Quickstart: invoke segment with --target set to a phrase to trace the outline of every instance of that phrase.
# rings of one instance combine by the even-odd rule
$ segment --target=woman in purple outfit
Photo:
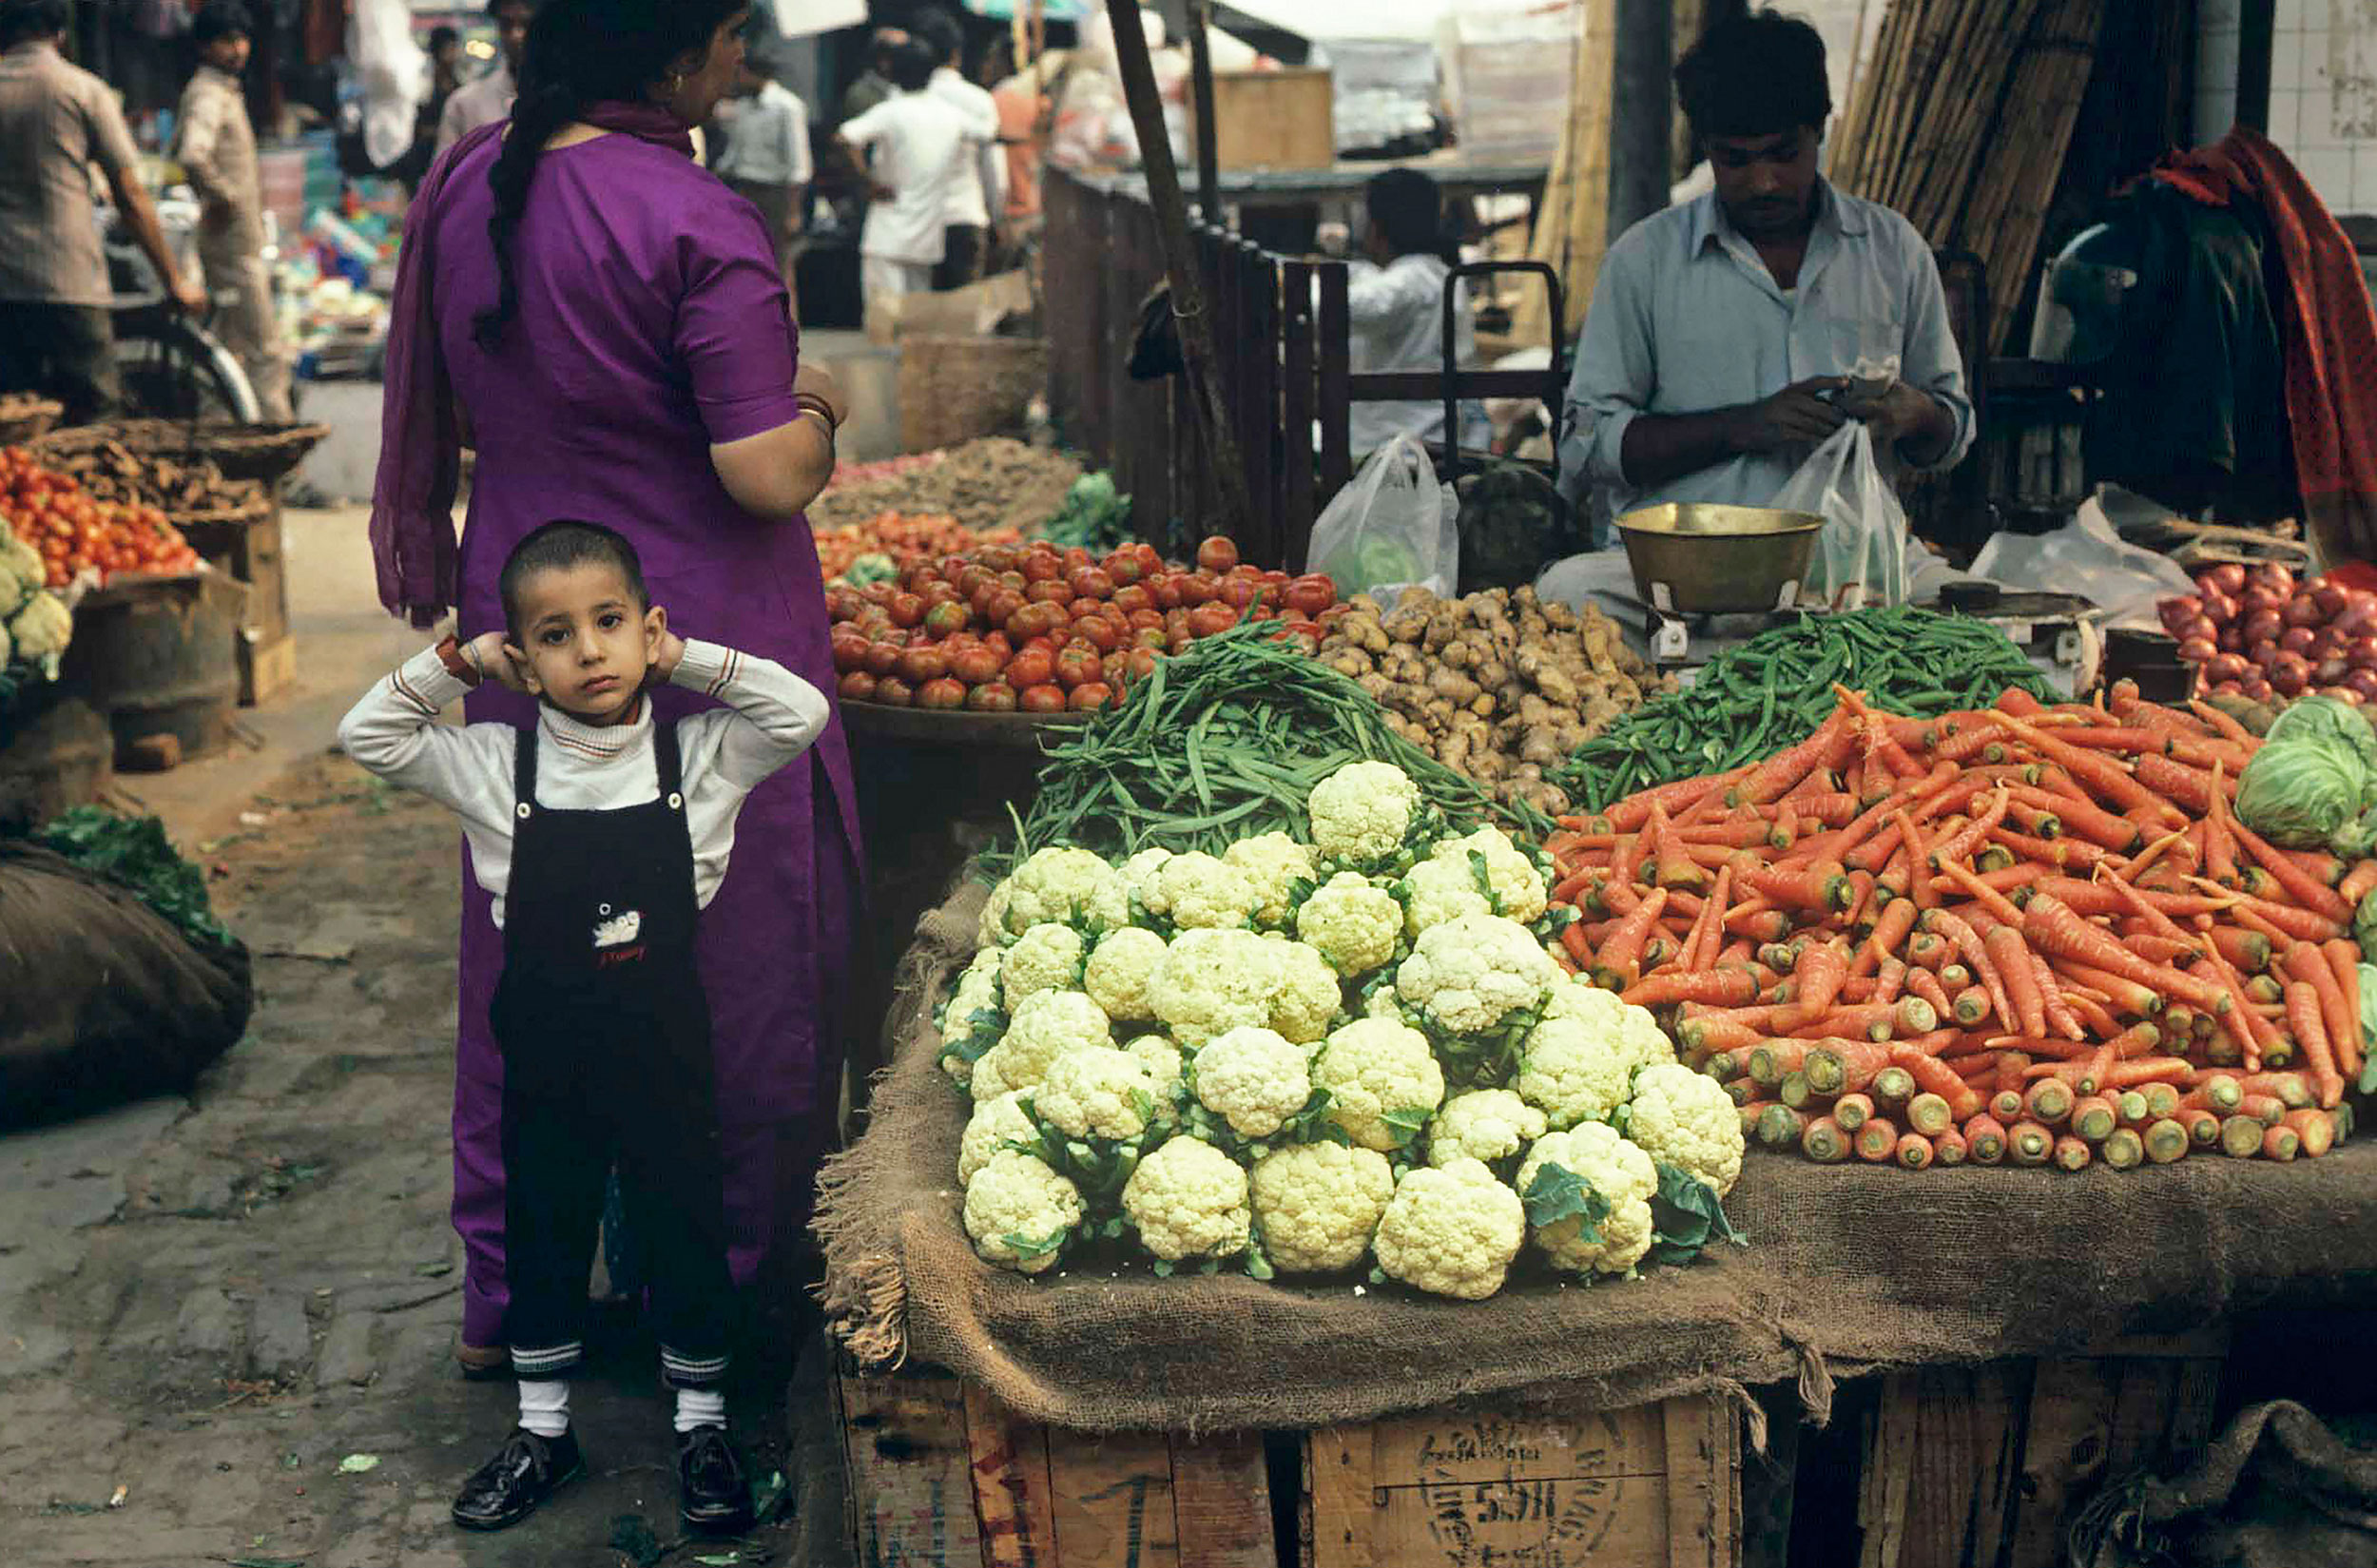
[[[540,524],[562,517],[608,524],[630,539],[673,628],[773,659],[827,691],[835,681],[815,544],[801,513],[830,475],[841,400],[821,374],[797,371],[797,336],[768,235],[755,208],[692,162],[689,136],[736,79],[748,0],[551,0],[531,26],[513,118],[467,136],[432,171],[411,211],[395,304],[372,529],[382,603],[426,627],[454,608],[463,639],[503,625],[495,574],[514,544]],[[743,812],[726,879],[701,921],[699,962],[711,1011],[733,1272],[747,1287],[772,1237],[796,1233],[834,1110],[841,1056],[828,998],[843,989],[861,877],[846,742],[837,718],[807,756],[754,791]],[[467,1249],[461,1359],[473,1370],[500,1369],[506,1303],[500,1059],[487,1018],[502,949],[486,898],[466,869],[461,940],[454,1220]],[[488,684],[468,700],[468,719],[533,723],[533,702]],[[450,517],[463,444],[478,458],[467,522],[457,550]],[[667,688],[653,692],[657,719],[671,723],[708,700]]]

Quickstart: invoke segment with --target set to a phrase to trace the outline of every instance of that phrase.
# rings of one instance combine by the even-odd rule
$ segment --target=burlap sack
[[[1526,1283],[1484,1303],[1451,1303],[1343,1282],[1308,1287],[1226,1276],[1161,1279],[1128,1264],[1030,1280],[978,1262],[960,1228],[954,1163],[969,1107],[937,1068],[930,1010],[972,955],[983,889],[968,885],[920,922],[885,1024],[892,1064],[876,1087],[869,1132],[826,1169],[818,1225],[828,1254],[827,1301],[861,1361],[917,1358],[972,1378],[1025,1416],[1081,1430],[1303,1428],[1365,1421],[1473,1396],[1571,1401],[1605,1408],[1794,1379],[1812,1420],[1828,1416],[1833,1378],[1883,1368],[2069,1351],[2119,1334],[2192,1328],[2246,1302],[2377,1297],[2377,1145],[2359,1143],[2319,1161],[2282,1165],[2207,1158],[2131,1172],[1825,1167],[1756,1152],[1727,1206],[1751,1245],[1717,1248],[1692,1266],[1594,1286]]]

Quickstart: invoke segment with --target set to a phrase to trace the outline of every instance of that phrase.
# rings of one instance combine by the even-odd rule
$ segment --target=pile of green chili
[[[996,875],[1034,849],[1066,843],[1115,858],[1151,847],[1218,854],[1234,841],[1279,829],[1304,838],[1306,800],[1314,785],[1341,766],[1365,759],[1397,765],[1455,826],[1467,829],[1489,821],[1538,841],[1553,828],[1549,818],[1520,803],[1498,804],[1470,781],[1437,762],[1387,727],[1382,709],[1354,683],[1287,643],[1272,640],[1268,625],[1248,623],[1157,661],[1154,671],[1131,687],[1124,702],[1049,747],[1033,808],[1019,823],[1013,855],[985,855],[983,868]]]
[[[2010,686],[2049,701],[2060,700],[2019,648],[1989,622],[1896,606],[1842,613],[1802,615],[1709,661],[1687,690],[1655,699],[1619,719],[1578,749],[1552,780],[1586,809],[1596,811],[1640,788],[1727,770],[1764,758],[1807,737],[1835,709],[1834,684],[1861,691],[1875,708],[1913,718],[1990,706]]]

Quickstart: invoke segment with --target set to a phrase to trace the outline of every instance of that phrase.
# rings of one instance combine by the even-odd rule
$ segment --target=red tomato
[[[1022,711],[1034,713],[1051,713],[1064,710],[1067,699],[1064,689],[1053,684],[1038,684],[1021,688],[1018,699],[1018,706]]]
[[[1239,616],[1227,607],[1217,604],[1205,604],[1189,613],[1188,628],[1192,636],[1200,638],[1213,636],[1228,629],[1237,623]]]
[[[932,608],[943,604],[963,604],[963,597],[955,587],[947,582],[936,577],[919,591],[927,607],[928,616]]]
[[[976,687],[968,692],[965,706],[969,710],[987,712],[1014,712],[1018,705],[1015,688],[1001,681],[993,681]]]
[[[1131,584],[1117,588],[1110,601],[1114,609],[1127,614],[1140,610],[1152,610],[1155,607],[1155,601],[1149,590],[1142,586]]]
[[[1286,586],[1283,600],[1287,607],[1307,617],[1316,615],[1335,603],[1336,591],[1333,580],[1325,574],[1310,573],[1292,579]]]
[[[921,595],[926,586],[938,578],[937,572],[929,563],[916,562],[906,567],[899,575],[899,581],[908,592]]]
[[[1154,670],[1157,650],[1145,646],[1130,648],[1124,656],[1119,670],[1114,672],[1116,679],[1127,686],[1144,678]]]
[[[1092,711],[1112,705],[1114,694],[1111,688],[1102,682],[1092,681],[1074,687],[1069,694],[1068,706],[1075,711]]]
[[[1280,621],[1275,624],[1276,629],[1270,634],[1273,640],[1291,643],[1308,656],[1317,653],[1320,639],[1317,626],[1305,621]]]
[[[967,608],[952,600],[934,604],[926,612],[923,625],[926,631],[937,638],[948,638],[962,632],[969,622],[970,613]]]
[[[1196,554],[1196,563],[1200,569],[1216,574],[1227,572],[1239,564],[1239,553],[1235,543],[1225,535],[1210,535],[1199,544]]]
[[[1155,608],[1168,610],[1184,607],[1179,575],[1167,572],[1150,573],[1144,581]]]
[[[1127,618],[1129,625],[1134,629],[1143,629],[1150,628],[1162,629],[1166,623],[1166,615],[1152,609],[1137,609],[1129,611]]]
[[[1169,650],[1170,644],[1170,633],[1160,626],[1136,629],[1133,634],[1133,645],[1160,653]]]
[[[1086,549],[1078,546],[1066,548],[1063,553],[1062,561],[1065,571],[1069,574],[1092,566],[1094,561]]]
[[[1026,578],[1020,571],[1008,571],[999,573],[997,580],[1001,585],[1019,594],[1023,594],[1029,589],[1031,579]]]
[[[1056,657],[1055,675],[1058,683],[1069,689],[1090,683],[1101,682],[1103,678],[1103,661],[1095,649],[1084,644],[1073,644],[1063,648]]]
[[[1003,662],[1013,656],[1015,649],[1012,640],[1002,629],[993,629],[983,639],[983,644],[998,655]]]
[[[1161,553],[1151,545],[1143,541],[1126,547],[1141,565],[1143,576],[1150,576],[1166,569]]]
[[[1052,578],[1034,581],[1027,593],[1028,602],[1064,604],[1071,602],[1073,596],[1069,586],[1061,580]]]
[[[1053,652],[1037,648],[1029,648],[1015,654],[1014,658],[1005,668],[1005,679],[1019,691],[1047,684],[1054,679],[1055,660]]]
[[[1025,555],[1020,570],[1029,582],[1036,583],[1057,579],[1063,574],[1061,560],[1052,552],[1034,550]]]
[[[1224,580],[1220,585],[1218,596],[1220,602],[1233,610],[1242,611],[1254,604],[1259,596],[1261,585],[1250,579],[1233,576]]]
[[[915,628],[923,622],[926,607],[921,597],[914,593],[901,593],[894,596],[886,606],[894,624],[903,629]]]
[[[989,546],[976,552],[976,559],[994,573],[1002,572],[1015,569],[1022,552],[1012,546]]]
[[[933,709],[953,710],[961,707],[965,702],[967,689],[961,682],[948,677],[930,680],[916,691],[916,707]]]
[[[844,587],[827,590],[826,599],[830,619],[836,622],[847,622],[857,618],[865,602],[855,590]]]
[[[904,650],[904,644],[886,640],[876,640],[868,644],[862,661],[865,669],[876,677],[891,676],[898,668]]]
[[[1070,572],[1068,582],[1075,597],[1102,601],[1111,597],[1116,588],[1115,579],[1109,573],[1093,566],[1085,566]]]
[[[1212,573],[1202,571],[1177,578],[1179,604],[1190,609],[1211,603],[1220,591],[1220,580]]]
[[[1177,632],[1168,632],[1165,651],[1170,654],[1179,654],[1190,648],[1195,640],[1192,633],[1185,629]]]
[[[1075,640],[1086,643],[1101,655],[1111,653],[1124,642],[1123,629],[1113,621],[1105,617],[1092,615],[1075,622],[1072,629]]]
[[[953,654],[950,661],[950,670],[953,676],[969,686],[978,686],[998,680],[1005,664],[998,654],[984,647],[971,647]]]
[[[993,591],[987,604],[976,603],[976,608],[988,623],[995,628],[1006,626],[1027,603],[1019,593],[1004,589],[997,589]]]
[[[1338,622],[1352,612],[1352,608],[1349,604],[1336,603],[1323,610],[1313,618],[1325,629],[1334,627]]]
[[[1022,606],[1007,618],[1004,629],[1019,643],[1053,631],[1062,621],[1062,612],[1054,607],[1044,603]]]
[[[874,698],[877,702],[895,707],[913,707],[914,687],[895,675],[882,677],[879,682]]]
[[[1102,567],[1119,589],[1139,584],[1148,573],[1139,560],[1126,548],[1108,555]]]
[[[878,678],[862,670],[853,670],[844,673],[838,687],[841,697],[846,700],[869,701],[874,698],[878,684]]]
[[[892,599],[900,591],[894,585],[885,582],[869,583],[858,590],[867,602],[887,607]]]
[[[946,676],[950,667],[946,651],[929,645],[912,646],[901,653],[898,669],[899,675],[912,686],[919,687]]]
[[[976,564],[968,564],[956,579],[957,589],[971,600],[982,586],[996,583],[996,574],[985,567]]]

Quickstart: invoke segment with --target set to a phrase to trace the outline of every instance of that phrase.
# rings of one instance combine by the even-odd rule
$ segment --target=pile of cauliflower
[[[17,537],[0,520],[0,668],[18,663],[40,667],[46,677],[53,680],[72,631],[72,616],[61,600],[47,589],[48,568],[41,554]]]
[[[1369,761],[1342,767],[1310,792],[1304,841],[1276,832],[1237,842],[1219,856],[1148,849],[1117,864],[1071,846],[1037,850],[994,889],[982,916],[979,950],[939,1012],[942,1065],[975,1105],[957,1157],[964,1227],[983,1260],[1030,1274],[1052,1269],[1076,1243],[1133,1240],[1161,1271],[1243,1268],[1254,1276],[1339,1274],[1370,1264],[1373,1278],[1462,1300],[1495,1295],[1530,1243],[1550,1269],[1589,1279],[1691,1258],[1709,1239],[1733,1236],[1720,1207],[1739,1173],[1745,1146],[1737,1110],[1722,1087],[1681,1064],[1652,1016],[1564,970],[1540,858],[1490,825],[1462,835],[1444,827],[1400,768]]]

